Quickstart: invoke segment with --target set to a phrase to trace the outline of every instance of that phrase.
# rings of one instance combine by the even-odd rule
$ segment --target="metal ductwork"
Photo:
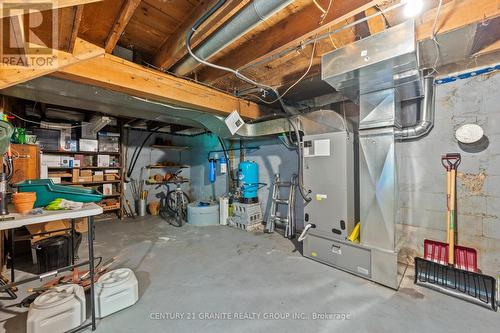
[[[424,85],[423,83],[424,96],[421,101],[418,118],[418,123],[412,126],[405,127],[396,131],[396,137],[402,140],[407,140],[416,139],[421,137],[429,133],[433,127],[434,123],[435,114],[434,95],[434,77],[424,77]]]
[[[293,0],[254,0],[226,23],[215,33],[204,41],[201,45],[197,47],[194,53],[202,59],[208,59],[251,30],[271,16],[293,2]],[[178,75],[186,75],[193,71],[199,64],[196,60],[191,57],[187,57],[178,64],[173,67],[173,72]]]
[[[422,79],[422,73],[419,69],[418,56],[414,21],[408,21],[377,34],[326,54],[322,59],[322,78],[339,92],[359,105],[359,198],[361,234],[360,239],[360,247],[369,250],[366,254],[371,264],[370,279],[397,290],[400,280],[397,267],[396,232],[396,220],[398,207],[397,154],[396,140],[401,139],[410,139],[419,137],[429,132],[433,124],[433,78]],[[425,100],[421,104],[419,120],[416,125],[402,129],[401,101],[415,100],[423,96]]]

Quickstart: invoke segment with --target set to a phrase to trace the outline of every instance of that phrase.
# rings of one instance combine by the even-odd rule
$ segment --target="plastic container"
[[[72,284],[55,287],[37,297],[30,306],[27,318],[27,333],[46,333],[65,332],[73,329],[79,326],[85,321],[86,315],[85,296],[83,286]]]
[[[188,223],[192,225],[198,226],[219,225],[219,206],[216,202],[211,202],[207,205],[201,205],[201,202],[194,202],[187,205],[187,215]]]
[[[95,293],[96,315],[98,318],[102,318],[116,312],[131,306],[138,301],[138,281],[133,271],[127,268],[121,268],[108,272],[100,277],[95,285]]]
[[[15,193],[13,194],[13,198],[12,200],[14,205],[17,212],[21,214],[25,214],[29,212],[33,209],[37,197],[35,192],[24,192],[22,193]]]
[[[20,183],[16,184],[19,192],[36,192],[36,201],[33,207],[43,207],[48,205],[52,201],[58,198],[62,198],[68,200],[87,203],[88,202],[96,202],[101,201],[104,197],[102,194],[92,189],[71,186],[59,185],[54,184],[52,180],[48,179],[40,179],[36,180],[26,180]]]
[[[38,270],[39,274],[51,271],[70,265],[70,239],[66,236],[57,236],[44,239],[35,243],[33,247],[36,251]]]

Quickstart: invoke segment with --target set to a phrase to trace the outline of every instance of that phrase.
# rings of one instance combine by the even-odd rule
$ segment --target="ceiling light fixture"
[[[404,13],[406,17],[414,17],[416,16],[422,11],[423,7],[423,0],[404,0],[405,4],[404,9]]]

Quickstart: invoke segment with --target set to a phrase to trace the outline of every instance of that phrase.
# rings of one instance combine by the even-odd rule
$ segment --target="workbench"
[[[95,203],[85,203],[81,209],[73,210],[49,211],[43,210],[43,213],[34,215],[30,214],[24,215],[13,213],[8,215],[8,219],[12,217],[15,219],[0,221],[0,230],[10,230],[11,240],[11,280],[9,284],[0,287],[0,291],[10,290],[12,287],[38,279],[38,277],[26,279],[15,283],[14,266],[12,262],[13,255],[14,233],[14,229],[30,225],[68,219],[72,221],[70,230],[72,231],[71,238],[73,241],[74,226],[74,220],[80,218],[87,218],[88,228],[88,251],[89,257],[88,261],[77,264],[74,263],[73,242],[71,245],[71,252],[72,264],[59,270],[44,273],[39,276],[40,279],[54,276],[63,271],[70,270],[73,268],[88,264],[89,268],[90,284],[91,321],[78,327],[75,331],[77,331],[91,326],[94,331],[96,328],[96,324],[94,294],[94,264],[93,241],[94,237],[93,222],[93,217],[103,213],[103,209]]]

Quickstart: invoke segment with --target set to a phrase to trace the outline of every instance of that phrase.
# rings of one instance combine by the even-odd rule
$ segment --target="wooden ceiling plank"
[[[64,68],[53,75],[59,78],[81,83],[92,85],[142,98],[150,99],[156,101],[221,115],[227,115],[237,109],[242,117],[254,119],[262,115],[262,110],[260,106],[252,102],[247,101],[200,84],[147,68],[106,53],[104,56],[77,63]]]
[[[83,13],[83,4],[78,6],[65,8],[59,11],[59,43],[58,48],[63,51],[71,53],[73,50],[78,33]]]
[[[0,73],[0,89],[2,89],[52,73],[66,66],[95,57],[97,57],[104,54],[104,49],[98,47],[79,38],[76,38],[73,54],[55,49],[52,58],[51,56],[53,66],[38,66],[36,62],[33,63],[31,67],[9,65],[3,64]]]
[[[382,1],[354,0],[344,0],[342,1],[334,1],[328,14],[324,19],[322,25],[319,24],[320,18],[318,14],[318,8],[312,4],[261,33],[254,39],[248,41],[234,51],[226,55],[217,61],[217,64],[236,69],[251,63],[257,62],[265,57],[274,55],[287,48],[298,46],[306,39],[311,37],[373,6]],[[211,68],[205,68],[198,73],[198,80],[205,82],[214,82],[227,73]]]
[[[107,38],[105,45],[105,50],[107,53],[111,53],[118,42],[127,25],[132,17],[136,9],[141,2],[141,0],[126,0],[122,7],[119,15],[116,19],[110,33]]]
[[[168,69],[184,57],[187,53],[185,45],[185,37],[187,32],[194,24],[196,20],[217,3],[217,0],[206,0],[200,3],[183,23],[165,42],[158,50],[153,59],[153,64],[159,68]],[[208,37],[212,33],[217,29],[233,15],[251,1],[249,0],[243,0],[239,1],[231,0],[215,14],[211,17],[200,27],[198,32],[193,36],[192,43],[192,47],[195,47]]]
[[[500,8],[498,0],[493,1],[489,0],[452,0],[445,3],[442,8],[440,16],[438,19],[437,34],[445,33],[475,22],[480,22],[500,16]],[[229,79],[230,75],[217,73],[217,71],[209,69],[203,69],[198,75],[198,80],[208,83],[213,83],[223,77],[225,82],[220,81],[221,85],[217,84],[215,85],[227,89],[239,89],[246,86],[237,80]],[[432,26],[436,13],[436,8],[431,8],[422,14],[416,21],[416,26],[417,40],[420,41],[431,37]],[[278,76],[287,77],[294,77],[293,72],[296,72],[298,68],[302,68],[305,66],[295,67],[289,66],[283,68],[283,72],[279,73],[274,73],[270,71],[262,70],[251,77],[264,78],[272,77],[283,82]],[[371,34],[382,31],[382,21],[375,25],[373,21],[377,18],[374,18],[368,21],[370,28]],[[278,60],[275,60],[267,64],[270,67],[274,67]],[[373,14],[373,9],[367,9],[366,16]],[[336,40],[336,35],[331,36]],[[298,70],[299,75],[302,72]]]
[[[15,15],[12,9],[20,9],[22,10],[37,9],[40,5],[43,10],[47,10],[47,0],[32,0],[30,1],[15,1],[10,2],[6,1],[1,4],[0,9],[0,18],[8,17]],[[55,9],[75,6],[84,5],[90,3],[99,2],[104,0],[60,0],[51,2],[51,9]]]
[[[454,30],[472,23],[484,21],[500,16],[500,0],[454,0],[444,4],[443,3],[436,27],[436,33],[439,34]],[[416,22],[416,30],[417,40],[422,40],[431,38],[432,32],[432,28],[437,9],[435,8],[423,13]]]
[[[77,37],[83,14],[84,5],[80,5],[73,8],[75,8],[75,17],[71,34],[70,42],[68,50],[68,52],[73,52]]]

